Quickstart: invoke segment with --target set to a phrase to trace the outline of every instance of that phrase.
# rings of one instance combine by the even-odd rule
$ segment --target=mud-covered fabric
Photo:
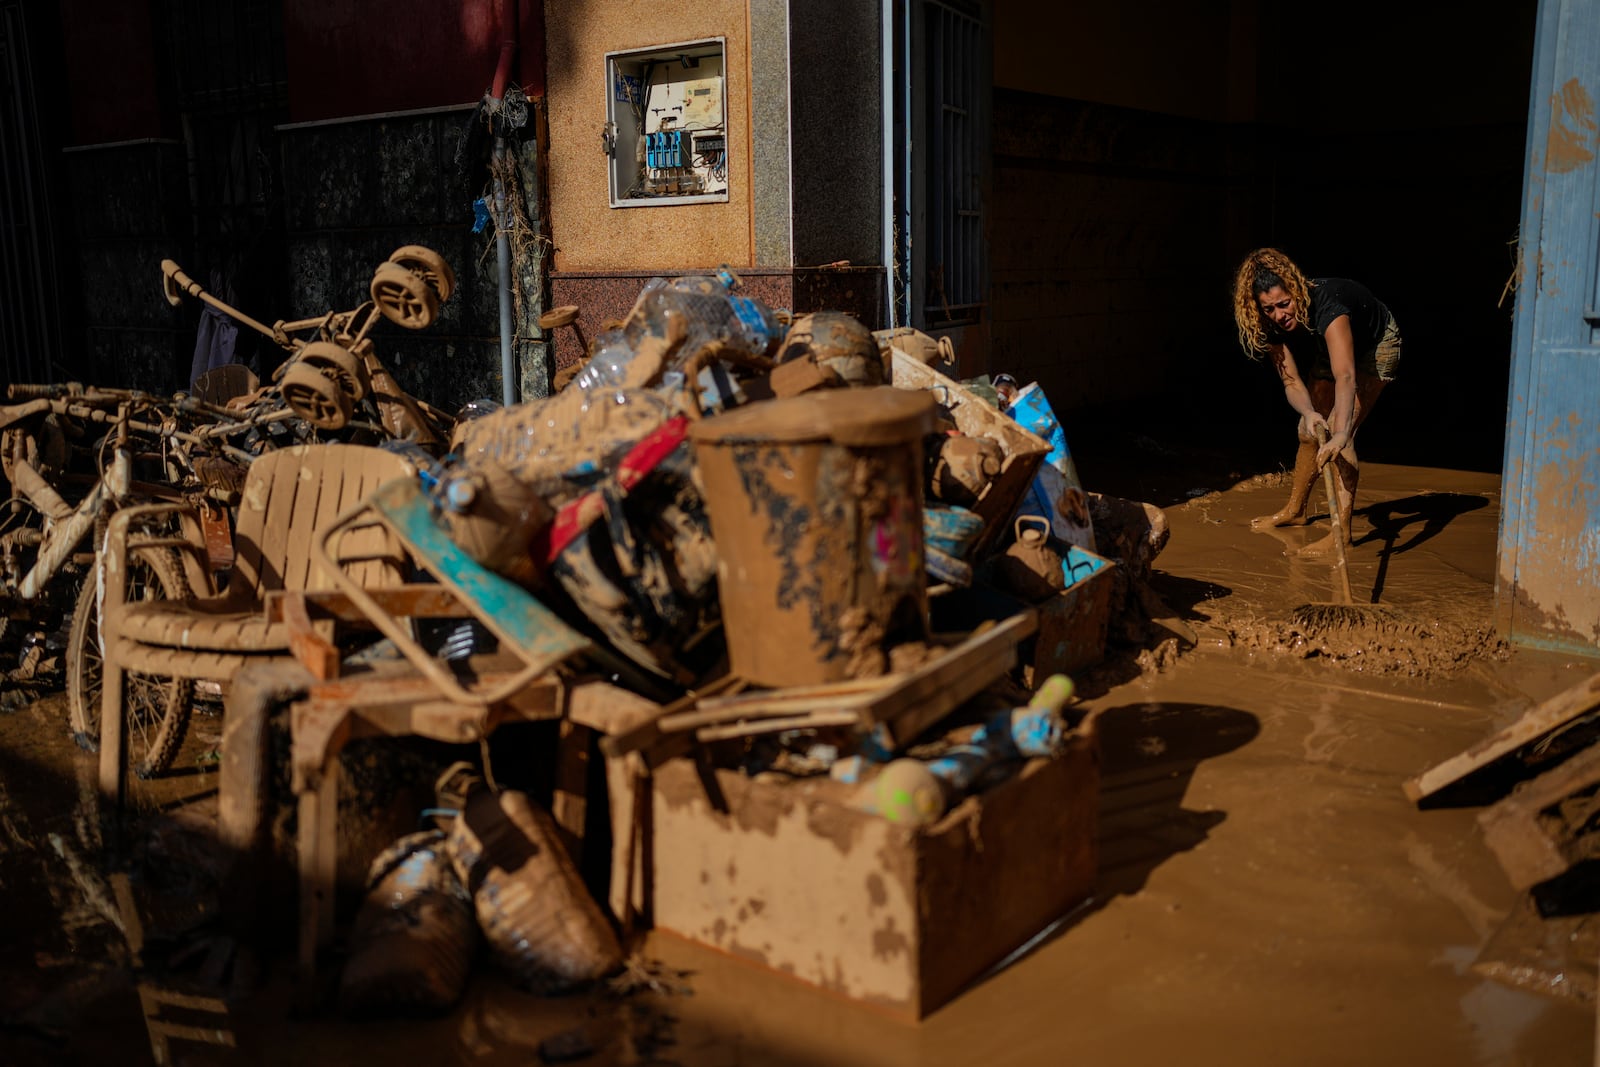
[[[1313,278],[1309,314],[1311,329],[1297,328],[1288,334],[1273,328],[1270,340],[1287,345],[1302,376],[1307,379],[1331,380],[1333,376],[1325,338],[1327,329],[1340,315],[1349,317],[1358,376],[1393,380],[1398,368],[1401,343],[1398,328],[1388,308],[1361,283],[1343,278]]]

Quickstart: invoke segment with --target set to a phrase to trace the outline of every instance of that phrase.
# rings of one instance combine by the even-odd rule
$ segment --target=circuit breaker
[[[608,127],[604,141],[611,165],[611,206],[632,207],[727,199],[728,186],[728,143],[723,39],[715,39],[607,55]]]

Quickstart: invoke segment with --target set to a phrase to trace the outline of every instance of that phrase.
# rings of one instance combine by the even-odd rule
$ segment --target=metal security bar
[[[0,3],[0,373],[0,383],[53,380],[63,358],[56,279],[56,251],[51,222],[50,183],[46,180],[24,5],[18,2]]]
[[[979,17],[935,0],[925,0],[924,53],[928,136],[926,250],[921,258],[925,269],[925,317],[930,326],[945,326],[978,320],[984,299],[984,254],[981,182],[984,118],[983,52],[985,37]]]
[[[189,160],[195,246],[194,264],[203,271],[219,270],[230,276],[240,269],[243,260],[277,252],[262,247],[262,242],[275,243],[280,207],[280,167],[274,127],[287,116],[287,93],[281,0],[241,0],[222,4],[211,0],[159,0],[157,11],[162,24],[170,86],[177,103]]]

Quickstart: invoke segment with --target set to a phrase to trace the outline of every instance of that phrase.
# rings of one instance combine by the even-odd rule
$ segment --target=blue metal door
[[[1600,5],[1591,0],[1540,0],[1530,103],[1521,235],[1521,267],[1515,315],[1496,592],[1496,620],[1503,633],[1517,642],[1595,656],[1600,655],[1600,179],[1600,125],[1595,102],[1600,95]]]

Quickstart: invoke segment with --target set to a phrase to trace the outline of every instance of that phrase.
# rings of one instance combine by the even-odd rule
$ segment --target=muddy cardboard
[[[850,789],[828,780],[752,780],[730,771],[715,772],[726,810],[714,811],[692,762],[676,759],[657,769],[652,809],[653,903],[655,926],[911,1020],[923,1017],[958,994],[972,980],[1091,894],[1097,861],[1098,754],[1093,735],[1080,730],[1060,759],[1036,759],[1002,783],[961,803],[939,822],[919,832],[849,807]]]

